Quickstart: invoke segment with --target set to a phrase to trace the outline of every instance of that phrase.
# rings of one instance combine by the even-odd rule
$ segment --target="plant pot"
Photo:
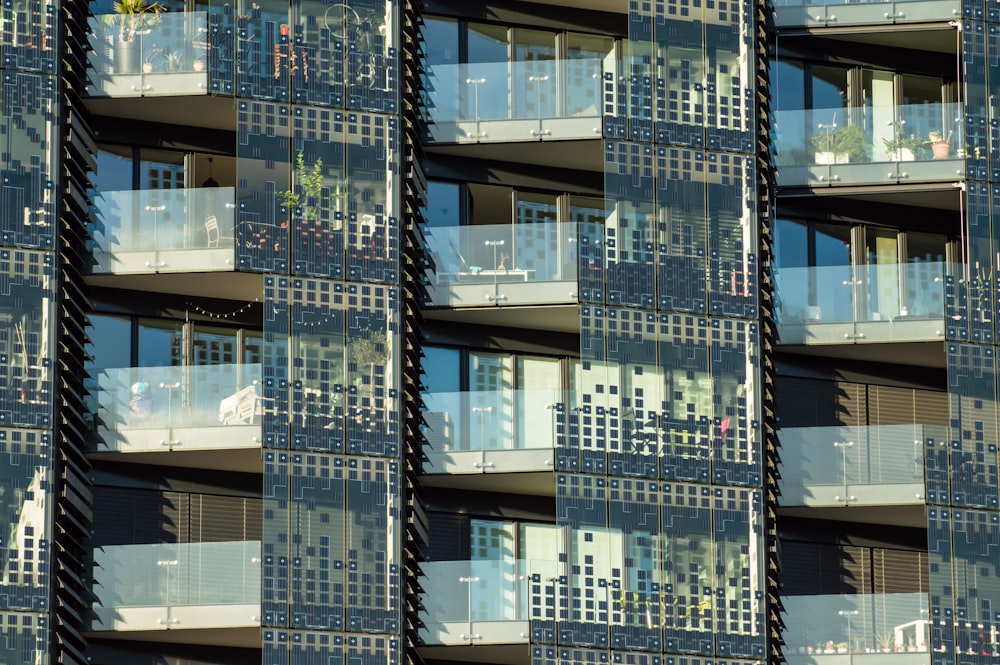
[[[142,64],[142,72],[146,74],[152,73],[153,71],[153,67],[152,63],[148,62],[146,62]]]
[[[947,159],[950,155],[950,143],[944,140],[933,142],[931,145],[932,152],[934,160]]]
[[[139,74],[141,61],[139,45],[138,41],[117,41],[114,47],[114,68],[116,73],[121,74]]]
[[[818,322],[822,320],[822,311],[820,306],[805,306],[803,309],[803,318],[805,322]]]
[[[200,72],[204,71],[205,64],[203,62],[199,61],[195,61],[192,66],[193,66],[193,70],[196,72]]]
[[[815,163],[818,165],[845,164],[850,162],[849,155],[848,153],[837,153],[829,151],[817,151],[815,154]]]
[[[915,161],[916,158],[914,152],[908,148],[898,148],[888,153],[890,161],[897,162],[904,162]]]

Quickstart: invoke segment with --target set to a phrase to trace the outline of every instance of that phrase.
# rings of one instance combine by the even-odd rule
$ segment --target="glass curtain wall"
[[[574,403],[565,416],[566,444],[557,450],[557,523],[566,530],[567,562],[583,561],[550,587],[560,612],[536,608],[546,620],[533,631],[533,640],[546,642],[552,632],[577,655],[618,658],[617,649],[655,654],[683,652],[737,660],[762,658],[765,652],[761,410],[756,268],[758,239],[752,135],[752,14],[740,7],[696,7],[670,2],[630,7],[628,40],[619,66],[625,75],[605,81],[605,226],[580,238],[581,358]]]
[[[264,272],[263,335],[252,346],[263,362],[262,397],[273,408],[263,415],[264,497],[262,613],[264,661],[301,663],[343,659],[361,662],[398,662],[402,656],[401,582],[400,373],[399,219],[401,207],[399,77],[401,3],[396,0],[351,0],[344,2],[250,0],[211,4],[208,23],[212,34],[234,35],[209,53],[209,90],[237,96],[236,226],[237,264],[240,269]],[[195,342],[198,354],[227,356],[229,346],[207,332]],[[329,571],[329,579],[315,579],[316,570]]]
[[[56,320],[58,218],[60,189],[52,184],[61,181],[61,81],[57,71],[61,56],[59,3],[43,0],[37,3],[11,2],[0,8],[0,71],[4,79],[0,91],[0,180],[3,184],[0,199],[0,335],[0,475],[0,518],[2,522],[0,564],[4,572],[0,585],[0,622],[4,627],[4,639],[0,641],[0,661],[40,663],[49,662],[52,585],[53,550],[54,464]]]
[[[960,34],[962,69],[966,73],[965,129],[968,145],[966,194],[959,251],[962,260],[961,275],[946,286],[947,371],[952,441],[948,447],[927,445],[928,534],[930,577],[930,648],[950,664],[964,658],[989,659],[1000,647],[1000,622],[993,609],[1000,601],[999,572],[992,552],[997,541],[995,525],[1000,519],[1000,496],[998,492],[997,428],[998,408],[996,373],[997,333],[995,320],[997,252],[1000,248],[995,229],[996,210],[989,194],[996,185],[997,151],[985,151],[987,127],[1000,119],[988,92],[1000,79],[1000,68],[992,61],[1000,49],[995,40],[986,40],[964,31]],[[971,22],[965,29],[987,32],[995,30],[996,18],[991,15]]]

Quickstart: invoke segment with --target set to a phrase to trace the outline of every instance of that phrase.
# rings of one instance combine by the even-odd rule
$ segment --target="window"
[[[507,118],[536,119],[564,116],[599,116],[602,110],[600,81],[602,68],[614,71],[615,38],[607,36],[524,28],[497,24],[479,23],[427,17],[425,32],[431,76],[432,116],[436,122],[453,122],[460,119],[494,120]]]
[[[225,365],[260,363],[263,352],[263,339],[261,331],[237,327],[216,326],[205,323],[187,323],[172,319],[137,318],[110,314],[96,314],[91,316],[94,331],[92,335],[90,367],[94,370],[134,367],[161,367]]]
[[[521,270],[527,272],[530,280],[550,281],[576,278],[578,250],[580,235],[594,235],[605,220],[604,199],[551,192],[532,192],[505,186],[470,183],[462,184],[430,181],[427,211],[431,229],[426,241],[439,281],[457,276],[469,277],[487,271]]]
[[[567,400],[568,374],[576,361],[553,357],[508,353],[426,347],[428,373],[424,381],[428,392],[425,397],[427,429],[426,434],[434,450],[479,450],[547,448],[554,446],[557,406]]]
[[[775,238],[777,279],[781,321],[838,321],[895,319],[901,317],[939,318],[944,315],[942,285],[949,258],[953,254],[954,240],[946,235],[861,224],[836,224],[809,220],[781,218],[777,220]]]

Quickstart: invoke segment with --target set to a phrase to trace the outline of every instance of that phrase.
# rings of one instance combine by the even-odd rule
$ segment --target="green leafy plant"
[[[107,17],[108,23],[118,29],[118,38],[120,42],[132,42],[136,40],[138,32],[144,28],[156,23],[159,19],[161,13],[167,11],[165,6],[155,1],[141,0],[117,0],[112,6],[114,14]]]
[[[907,150],[912,154],[915,159],[921,159],[926,148],[929,142],[922,138],[912,133],[908,135],[902,132],[897,132],[893,138],[883,139],[883,143],[885,147],[886,154],[892,161],[900,161],[903,155],[902,151]]]
[[[298,151],[293,177],[293,189],[286,190],[278,193],[278,200],[281,205],[291,209],[301,208],[305,219],[315,219],[318,212],[318,207],[321,201],[324,176],[322,158],[317,159],[310,167],[306,165],[303,151]]]
[[[152,72],[154,68],[154,63],[163,58],[162,49],[154,46],[153,48],[147,49],[143,56],[143,71],[147,73]]]
[[[185,62],[185,58],[183,53],[169,48],[163,48],[154,46],[146,51],[144,58],[144,63],[150,66],[161,61],[167,72],[177,72],[183,69]]]
[[[180,71],[184,68],[185,62],[184,54],[178,51],[166,49],[163,55],[166,65],[167,71],[172,72],[176,72]]]
[[[374,369],[376,365],[384,365],[387,359],[386,347],[387,337],[383,330],[367,332],[364,336],[353,339],[350,344],[350,353],[353,360],[359,366],[368,366],[369,380],[368,389],[370,394],[374,394],[375,387],[374,382]]]
[[[847,155],[850,162],[859,163],[871,161],[872,148],[870,139],[863,129],[856,125],[848,125],[840,128],[825,127],[811,137],[812,145],[816,152],[830,152],[836,155]]]

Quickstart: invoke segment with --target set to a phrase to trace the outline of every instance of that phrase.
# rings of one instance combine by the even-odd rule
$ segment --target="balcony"
[[[928,665],[931,661],[928,645],[931,639],[927,612],[928,600],[925,594],[917,593],[789,596],[782,598],[785,614],[784,646],[783,653],[789,665],[877,665],[881,663],[896,665]]]
[[[545,223],[541,224],[503,224],[431,228],[427,235],[427,251],[435,265],[428,288],[433,306],[449,308],[555,304],[575,304],[577,300],[577,242],[581,225],[574,223]]]
[[[842,0],[807,2],[800,0],[777,0],[776,5],[776,27],[825,27],[855,25],[889,25],[903,23],[925,22],[954,20],[961,16],[962,4],[956,0],[915,0],[846,2]]]
[[[928,440],[943,442],[947,440],[947,427],[915,424],[911,425],[845,426],[786,428],[780,429],[781,455],[781,506],[862,506],[921,505],[925,504],[924,449]]]
[[[93,49],[90,53],[91,79],[87,92],[91,97],[130,97],[176,95],[206,95],[208,91],[207,57],[208,53],[208,12],[170,12],[157,15],[139,15],[133,20],[122,14],[97,15],[90,19],[91,43]]]
[[[261,585],[261,544],[258,540],[198,543],[121,545],[99,548],[95,551],[94,618],[90,629],[95,632],[132,632],[133,639],[144,639],[138,631],[154,631],[147,639],[168,641],[161,632],[212,629],[248,629],[259,633]],[[185,636],[174,637],[183,642]],[[208,643],[219,643],[209,638]]]
[[[940,341],[944,339],[945,283],[958,267],[940,262],[926,261],[920,263],[781,268],[775,270],[777,310],[781,343],[786,345],[847,344],[886,342]]]
[[[263,372],[259,364],[103,369],[98,377],[97,400],[98,404],[96,457],[113,456],[115,460],[174,465],[219,468],[259,472],[261,439],[262,396],[259,382]],[[211,454],[220,450],[232,451],[226,455]]]
[[[103,224],[94,233],[95,246],[93,254],[96,263],[91,269],[93,274],[147,274],[173,272],[233,271],[235,266],[235,190],[231,187],[111,191],[101,193],[97,201],[97,208]]]
[[[775,112],[775,159],[778,170],[778,184],[783,187],[822,187],[854,185],[877,185],[951,181],[965,176],[965,157],[968,151],[977,154],[986,146],[967,146],[964,140],[961,104],[935,104],[819,109]]]
[[[602,60],[597,58],[436,65],[429,68],[429,98],[430,142],[435,143],[476,143],[600,138],[602,123]]]
[[[431,447],[424,469],[427,474],[467,474],[551,471],[556,440],[557,414],[564,404],[559,390],[508,389],[504,390],[432,393],[425,396],[426,436]]]
[[[428,591],[422,600],[424,605],[422,639],[426,645],[475,646],[506,644],[528,644],[532,602],[530,593],[541,594],[543,586],[532,580],[550,580],[558,577],[559,564],[554,561],[511,560],[472,560],[427,562],[420,565],[425,577],[421,585]],[[541,608],[540,597],[535,600]]]

